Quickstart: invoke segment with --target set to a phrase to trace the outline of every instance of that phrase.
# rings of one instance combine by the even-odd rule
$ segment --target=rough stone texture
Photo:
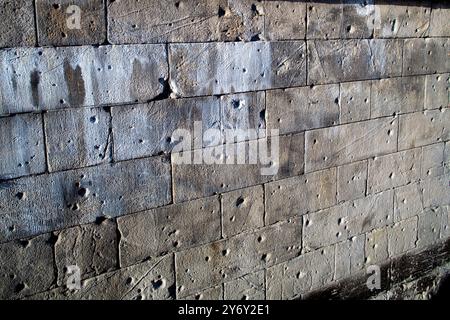
[[[0,30],[2,30],[0,37],[0,48],[6,47],[27,46],[34,46],[36,42],[36,39],[34,27],[35,20],[34,19],[34,13],[33,0],[0,0],[0,13],[2,18],[0,22]]]
[[[57,171],[94,165],[108,161],[110,157],[110,114],[101,108],[94,108],[90,109],[84,108],[82,109],[72,109],[54,112],[49,112],[44,114],[47,154],[49,165],[49,171]]]
[[[367,173],[367,161],[363,161],[341,166],[337,168],[337,202],[352,200],[364,197],[366,193]]]
[[[55,275],[53,253],[50,234],[46,234],[32,239],[23,240],[19,240],[0,245],[0,299],[13,299],[43,291],[49,289],[55,280]]]
[[[403,56],[403,75],[433,74],[434,73],[445,73],[450,71],[450,60],[448,59],[449,43],[449,38],[437,38],[417,39],[413,38],[411,39],[406,39],[404,43]]]
[[[2,189],[2,179],[9,179],[26,175],[40,173],[44,172],[46,168],[42,119],[40,115],[28,114],[4,118],[0,118],[0,144],[1,148],[0,157],[0,189]]]
[[[281,264],[272,267],[267,270],[267,289],[266,298],[271,300],[278,299],[286,299],[298,298],[300,294],[305,293],[324,286],[332,281],[334,273],[335,267],[334,261],[335,257],[335,247],[331,247],[311,252]]]
[[[270,0],[268,1],[264,1],[265,25],[265,37],[269,40],[297,40],[305,38],[306,28],[305,17],[306,19],[306,4],[302,1],[286,1]]]
[[[450,107],[450,74],[437,74],[433,75],[426,75],[425,102],[425,109],[437,109],[441,108]]]
[[[334,168],[328,170],[320,171],[279,181],[269,183],[265,185],[266,217],[265,215],[266,224],[271,224],[277,221],[281,221],[287,218],[306,213],[333,206],[336,202],[336,169]]]
[[[210,242],[220,238],[220,205],[218,197],[213,197],[169,206],[122,217],[117,220],[120,237],[119,249],[121,266],[128,266],[152,257],[160,256],[173,251],[177,251]],[[200,225],[203,232],[197,232]]]
[[[281,42],[251,42],[183,44],[170,44],[169,51],[171,66],[170,71],[171,81],[170,85],[175,94],[186,97],[204,95],[211,95],[297,86],[306,85],[306,56],[306,46],[304,41],[285,41]]]
[[[418,236],[417,247],[427,247],[440,240],[441,235],[444,227],[444,222],[447,217],[447,211],[442,207],[438,207],[436,208],[428,208],[418,215]]]
[[[422,153],[421,176],[422,178],[438,176],[444,174],[444,159],[445,143],[438,143],[436,144],[430,145],[422,147]]]
[[[0,80],[0,114],[57,109],[69,107],[89,106],[151,100],[163,92],[164,80],[168,79],[168,69],[166,59],[166,51],[164,45],[137,45],[135,46],[105,46],[95,47],[89,46],[50,48],[22,48],[8,49],[0,51],[0,63],[3,71]]]
[[[356,273],[363,268],[364,264],[365,250],[364,252],[365,242],[365,236],[363,235],[352,237],[352,238],[346,241],[342,242],[336,244],[335,249],[335,271],[334,278],[339,279],[344,278]]]
[[[57,283],[60,287],[66,285],[69,274],[68,266],[79,266],[81,279],[86,279],[118,268],[118,252],[117,227],[115,222],[111,220],[105,220],[98,223],[78,226],[72,228],[66,229],[56,233],[57,240],[55,244],[55,257],[58,275]]]
[[[368,181],[367,185],[368,189],[368,193],[377,193],[392,188],[408,184],[418,180],[421,174],[420,167],[422,154],[420,148],[414,149],[374,158],[369,160],[368,165]]]
[[[0,217],[0,241],[6,241],[34,235],[80,224],[94,222],[97,217],[110,216],[117,216],[140,211],[167,204],[171,201],[171,194],[170,165],[164,157],[152,158],[76,170],[19,179],[4,188],[0,188],[0,206],[2,210]]]
[[[447,18],[450,14],[450,8],[445,4],[434,1],[436,3],[433,3],[430,21],[430,26],[429,35],[432,37],[450,37],[450,20]]]
[[[395,152],[397,148],[397,129],[398,123],[396,118],[386,118],[347,124],[334,127],[307,131],[305,135],[305,173],[316,170],[349,163],[388,153]]]
[[[262,185],[254,187],[238,190],[223,194],[221,197],[222,219],[222,233],[225,238],[230,237],[243,232],[253,230],[264,226],[264,193]]]
[[[340,84],[340,95],[339,99],[340,113],[340,123],[342,124],[351,122],[355,122],[365,120],[370,118],[371,88],[371,81],[360,81],[356,82],[349,82]]]
[[[443,159],[444,165],[444,173],[448,175],[449,173],[450,175],[450,141],[449,141],[445,143],[444,157],[444,161]]]
[[[398,62],[398,58],[402,53],[403,42],[397,40],[372,39],[368,40],[316,40],[308,42],[308,84],[336,83],[342,81],[350,81],[372,79],[389,77],[401,75],[402,65]]]
[[[407,220],[404,220],[397,223],[388,230],[388,251],[390,257],[394,257],[406,252],[412,249],[416,246],[418,227],[417,229],[418,217],[414,217]]]
[[[410,114],[400,115],[399,122],[398,150],[403,150],[440,142],[450,140],[450,129],[448,125],[450,122],[450,108],[445,108],[440,110],[427,110],[423,112],[412,113]]]
[[[325,39],[368,38],[372,36],[374,26],[373,21],[375,13],[374,0],[364,1],[358,0],[354,1],[343,0],[339,1],[311,1],[307,3],[308,9],[307,39]]]
[[[229,239],[176,253],[176,270],[178,293],[180,297],[189,295],[211,284],[215,284],[236,279],[250,273],[293,258],[299,255],[301,246],[301,219],[293,219],[293,220],[268,227],[253,233],[245,233]]]
[[[303,249],[309,251],[336,243],[366,232],[389,225],[393,220],[393,191],[388,191],[374,195],[365,198],[347,202],[334,207],[313,213],[308,214],[304,216]]]
[[[223,292],[221,284],[220,286],[217,286],[203,290],[202,290],[195,294],[182,298],[179,299],[182,300],[222,300],[223,298]]]
[[[81,289],[72,291],[65,288],[60,288],[31,297],[37,300],[133,300],[166,300],[175,298],[175,280],[173,259],[173,255],[168,255],[163,257],[145,262],[131,267],[125,268],[85,280],[81,282]]]
[[[375,10],[375,25],[374,36],[382,38],[394,38],[425,37],[429,35],[431,6],[430,5],[431,1],[407,1],[403,4],[393,6],[388,2],[379,4],[375,1],[376,5]]]
[[[164,2],[157,0],[148,0],[144,2],[125,0],[114,1],[108,0],[108,19],[109,41],[116,44],[127,43],[203,42],[216,41],[234,41],[240,39],[248,42],[263,33],[263,17],[264,11],[260,4],[247,0],[219,0],[205,1],[190,0],[180,1],[172,0]]]
[[[225,141],[226,134],[225,130],[230,129],[243,130],[250,129],[261,130],[259,137],[263,138],[265,134],[265,98],[263,93],[248,93],[227,96],[185,99],[171,99],[152,102],[148,104],[137,105],[130,107],[112,107],[112,119],[113,131],[115,139],[114,158],[118,160],[124,160],[147,156],[157,155],[162,152],[170,152],[180,141],[173,136],[177,129],[188,130],[193,140],[194,138],[195,122],[201,122],[201,129],[204,134],[209,129],[222,130],[221,139]],[[237,132],[237,141],[248,140],[252,137],[244,137]],[[207,139],[203,139],[203,146],[213,145],[213,141],[209,144]],[[201,147],[191,143],[191,149],[197,149]]]
[[[260,271],[255,273],[246,275],[241,277],[237,279],[224,284],[224,300],[265,300],[265,275],[264,271]]]
[[[321,85],[321,86],[293,88],[288,89],[268,91],[266,95],[268,119],[267,128],[279,128],[281,134],[297,132],[315,128],[326,127],[336,125],[339,121],[339,85]]]
[[[389,256],[388,255],[388,235],[387,228],[383,228],[379,229],[376,229],[366,234],[365,252],[366,264],[377,264],[387,260]]]
[[[448,176],[444,175],[424,180],[422,185],[423,189],[424,208],[435,207],[445,205],[450,205],[450,192],[449,181]]]
[[[419,183],[412,183],[405,186],[396,188],[394,198],[394,219],[396,222],[410,218],[419,214],[423,211],[423,199],[422,188]]]
[[[106,39],[104,0],[42,0],[36,0],[37,23],[39,35],[38,36],[40,46],[51,45],[73,45],[96,44],[102,44]],[[75,24],[73,19],[76,19],[78,12],[80,9],[80,28]],[[76,5],[79,9],[72,10],[71,5]]]
[[[384,79],[372,82],[371,101],[371,117],[373,118],[392,115],[402,113],[408,113],[416,111],[420,111],[424,109],[425,85],[425,76],[420,76],[418,77],[412,77],[398,78]]]

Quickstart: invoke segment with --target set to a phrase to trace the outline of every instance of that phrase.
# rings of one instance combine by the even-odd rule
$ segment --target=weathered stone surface
[[[344,0],[342,1],[312,1],[308,2],[308,14],[307,39],[323,39],[370,38],[373,32],[373,20],[375,16],[375,9],[373,4],[374,0],[366,1],[359,0],[353,1]]]
[[[346,124],[334,127],[307,131],[305,137],[305,172],[309,172],[338,165],[341,165],[397,151],[397,129],[398,123],[396,118],[384,118],[355,123]]]
[[[368,166],[368,184],[367,182],[368,193],[375,193],[400,186],[405,185],[418,180],[422,174],[420,173],[422,152],[420,148],[409,150],[369,159]]]
[[[229,237],[247,231],[256,229],[264,226],[264,192],[262,186],[256,186],[254,187],[248,188],[226,193],[221,196],[222,220],[222,229],[223,237]]]
[[[167,99],[139,105],[112,108],[112,122],[113,126],[115,159],[120,160],[156,155],[162,152],[170,152],[180,142],[178,138],[173,136],[177,129],[187,130],[191,136],[189,140],[195,139],[196,130],[201,129],[200,136],[207,133],[207,129],[222,130],[220,139],[225,141],[227,129],[236,129],[235,141],[243,141],[257,138],[243,136],[247,129],[259,130],[256,135],[262,139],[265,135],[265,98],[263,92],[238,94],[229,96],[181,99]],[[202,146],[214,145],[214,142],[204,138]],[[190,149],[198,149],[201,145],[190,142]],[[194,124],[201,121],[198,128]]]
[[[388,229],[388,251],[390,257],[394,257],[404,253],[415,248],[416,247],[417,235],[418,228],[417,227],[418,221],[418,217],[413,217],[409,219],[401,221],[397,223]]]
[[[56,171],[83,167],[102,163],[110,160],[110,114],[101,108],[93,108],[91,109],[83,108],[81,109],[72,109],[45,113],[44,115],[49,171]]]
[[[450,74],[445,74],[426,75],[425,100],[425,109],[437,109],[441,108],[450,107]]]
[[[14,299],[25,295],[29,295],[49,289],[55,280],[55,273],[52,246],[50,242],[50,234],[46,234],[32,239],[22,240],[18,240],[0,245],[0,299]]]
[[[223,294],[222,285],[221,285],[199,291],[198,293],[179,299],[181,300],[223,300]]]
[[[172,154],[174,193],[174,201],[179,202],[243,188],[296,175],[303,173],[304,141],[303,133],[296,135],[279,137],[279,154],[271,156],[273,161],[266,161],[266,155],[260,149],[267,147],[267,151],[271,152],[272,138],[255,140],[248,142],[242,142],[225,146],[211,147],[198,150]],[[191,161],[186,164],[182,163],[181,157],[185,157]],[[256,155],[255,148],[259,150]],[[235,158],[237,153],[240,158]],[[257,161],[253,161],[257,155]],[[201,160],[196,162],[196,158]]]
[[[364,249],[365,245],[365,235],[359,235],[354,237],[353,237],[346,241],[342,242],[336,244],[335,249],[335,272],[334,279],[341,279],[347,277],[356,273],[362,269],[364,265],[365,253]]]
[[[265,25],[265,37],[269,40],[291,40],[304,39],[306,31],[306,3],[294,1],[293,2],[287,1],[269,0],[271,1],[264,1]]]
[[[263,17],[264,11],[261,4],[248,0],[214,0],[205,2],[194,0],[177,1],[173,0],[162,2],[158,0],[149,0],[142,2],[125,0],[115,1],[108,0],[108,37],[110,42],[115,44],[128,43],[162,43],[185,42],[234,41],[238,39],[249,41],[263,33],[264,23]]]
[[[308,214],[304,216],[304,226],[303,249],[309,251],[343,241],[357,235],[391,224],[393,220],[393,191],[388,191],[361,199],[350,201],[334,207],[313,213]]]
[[[450,122],[450,108],[445,108],[440,110],[426,110],[422,112],[400,115],[399,122],[398,150],[403,150],[450,140],[450,129],[448,125]]]
[[[301,217],[287,222],[281,223],[259,230],[254,233],[246,233],[224,240],[176,253],[176,270],[179,297],[187,296],[203,288],[223,282],[227,282],[270,266],[293,258],[300,254],[301,242]]]
[[[366,193],[367,173],[367,161],[362,161],[338,167],[337,170],[337,202],[352,200],[364,197]]]
[[[144,260],[148,258],[160,256],[173,251],[177,251],[210,242],[220,239],[221,231],[220,205],[218,197],[212,197],[184,203],[172,205],[140,213],[128,215],[117,219],[118,227],[121,236],[119,245],[120,261],[120,266],[128,266]],[[197,229],[201,226],[201,232]]]
[[[104,1],[100,0],[37,0],[36,5],[39,46],[50,45],[58,46],[69,45],[102,44],[106,39],[105,14]]]
[[[388,259],[388,245],[387,228],[382,228],[380,229],[376,229],[366,234],[365,255],[366,260],[366,264],[375,264],[383,262]]]
[[[278,299],[288,299],[297,298],[302,294],[321,287],[329,283],[333,280],[335,268],[335,246],[331,246],[323,249],[311,252],[281,264],[272,267],[267,270],[267,286],[266,298],[271,300]]]
[[[83,225],[63,230],[60,232],[56,233],[57,239],[55,246],[55,257],[58,274],[57,286],[65,286],[73,270],[69,270],[69,266],[76,266],[80,268],[80,275],[81,279],[86,279],[118,268],[118,250],[117,227],[115,222],[111,220],[104,220],[99,223]]]
[[[373,118],[417,111],[424,110],[425,83],[425,76],[419,76],[417,77],[408,77],[385,79],[372,82],[371,101],[371,117]]]
[[[428,177],[432,177],[437,176],[444,174],[444,159],[445,143],[438,143],[436,144],[430,145],[422,147],[422,156],[421,173],[421,177],[424,179]]]
[[[445,174],[441,176],[435,177],[428,179],[424,180],[422,184],[423,190],[423,199],[425,208],[441,206],[450,204],[450,195],[449,178]]]
[[[224,284],[224,300],[265,300],[265,275],[264,271],[260,271],[255,273],[246,275],[241,277],[237,279]]]
[[[388,2],[379,4],[375,0],[375,25],[374,36],[382,38],[395,38],[424,37],[428,36],[430,25],[431,1],[414,1],[410,2],[393,4]]]
[[[170,165],[164,156],[147,159],[119,163],[112,165],[105,165],[32,177],[21,178],[4,187],[0,188],[0,206],[2,210],[0,217],[0,241],[6,241],[34,235],[81,224],[94,222],[97,217],[110,216],[117,216],[140,211],[167,204],[171,201],[171,188]]]
[[[444,223],[447,216],[447,210],[445,210],[445,207],[438,207],[436,208],[428,208],[422,213],[418,215],[418,235],[417,248],[426,247],[440,240],[441,235],[445,226]]]
[[[429,34],[432,37],[450,37],[450,21],[448,18],[450,14],[450,9],[447,4],[441,3],[437,1],[432,4],[432,8]]]
[[[103,105],[149,100],[162,93],[165,81],[168,77],[168,70],[166,52],[164,45],[136,45],[134,46],[105,46],[95,47],[89,46],[50,48],[22,48],[8,49],[0,51],[0,62],[3,73],[0,79],[0,114],[57,109],[69,107]]]
[[[400,187],[395,189],[394,202],[394,219],[396,222],[407,219],[422,213],[423,209],[423,199],[422,188],[419,183],[412,183],[405,186]]]
[[[2,19],[0,21],[0,30],[2,30],[0,36],[0,48],[7,47],[34,46],[36,42],[34,19],[34,13],[33,0],[0,0],[0,11]]]
[[[399,40],[373,39],[369,40],[316,40],[308,42],[308,84],[312,84],[335,83],[343,81],[350,81],[383,78],[401,75],[402,65],[398,61],[398,57],[401,56],[403,43]]]
[[[280,134],[298,132],[309,129],[325,127],[337,124],[339,121],[339,85],[319,85],[321,86],[292,88],[280,90],[267,91],[266,95],[267,100],[268,123],[267,128],[280,128]]]
[[[186,97],[204,95],[211,95],[298,86],[306,84],[306,47],[304,41],[283,41],[281,42],[252,42],[176,44],[170,44],[169,51],[171,66],[171,87],[175,94]]]
[[[336,202],[336,168],[320,171],[279,181],[269,183],[265,185],[266,217],[266,224],[271,224],[277,221],[281,221],[287,218],[306,213],[333,206]]]
[[[357,82],[348,82],[340,84],[340,96],[339,100],[340,110],[340,124],[359,121],[370,119],[371,84],[371,81],[359,81]]]
[[[0,189],[2,189],[1,179],[8,179],[22,176],[30,174],[41,173],[46,170],[44,138],[42,126],[42,119],[40,115],[28,114],[30,115],[21,115],[5,118],[0,118]]]
[[[450,38],[427,38],[425,39],[407,39],[404,41],[403,60],[403,75],[417,75],[422,74],[443,73],[450,72],[450,59],[448,59],[448,53],[450,45]]]
[[[63,287],[37,295],[33,296],[33,299],[46,300],[166,300],[175,298],[175,280],[173,255],[168,255],[157,259],[153,259],[134,266],[118,270],[85,280],[81,282],[81,289],[72,291]]]
[[[448,175],[449,173],[450,175],[450,141],[449,141],[445,143],[444,158],[444,173]]]
[[[446,207],[441,207],[444,212],[443,213],[443,224],[441,230],[441,239],[446,239],[450,238],[450,206],[444,206]]]

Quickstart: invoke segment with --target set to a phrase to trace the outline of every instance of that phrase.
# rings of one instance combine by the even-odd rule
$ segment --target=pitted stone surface
[[[426,75],[425,101],[425,109],[437,109],[441,108],[450,107],[450,74],[442,74]]]
[[[445,173],[445,162],[444,158],[445,154],[445,143],[438,143],[436,144],[430,145],[422,147],[422,154],[421,175],[422,179],[426,179],[428,177],[432,177],[441,175]]]
[[[246,275],[241,277],[237,279],[224,284],[224,300],[265,300],[265,280],[264,271],[260,271],[255,273]]]
[[[394,220],[397,222],[403,220],[405,220],[417,215],[423,211],[423,191],[420,183],[411,183],[405,186],[396,188],[394,198]]]
[[[0,11],[2,19],[0,21],[0,30],[2,30],[0,37],[0,48],[7,47],[34,46],[36,41],[34,26],[35,20],[34,15],[33,0],[0,0]]]
[[[422,74],[445,73],[450,71],[450,59],[448,59],[448,53],[450,45],[450,38],[430,38],[422,39],[412,38],[404,40],[403,61],[403,75],[417,75]]]
[[[356,273],[361,270],[364,266],[364,260],[365,254],[364,250],[365,242],[365,235],[359,235],[353,237],[348,240],[336,244],[335,247],[335,279],[341,279],[349,276]]]
[[[367,175],[367,161],[362,161],[338,167],[337,170],[337,202],[352,200],[364,197],[366,193]]]
[[[382,228],[380,229],[376,229],[366,234],[365,252],[366,264],[374,264],[383,262],[387,260],[389,256],[388,255],[388,245],[387,228]]]
[[[340,84],[340,95],[339,99],[340,111],[340,122],[341,124],[366,120],[370,118],[371,88],[371,81],[360,81],[356,82],[348,82]]]
[[[390,257],[395,257],[416,247],[417,236],[418,232],[418,218],[416,217],[409,218],[411,219],[401,221],[397,223],[388,229],[388,251]]]
[[[265,25],[265,35],[268,40],[296,40],[305,38],[306,28],[306,3],[302,1],[285,1],[271,0],[269,1],[264,1]]]
[[[433,2],[431,15],[430,22],[430,28],[429,35],[432,37],[450,37],[450,21],[448,18],[450,14],[450,8],[445,4],[434,1]]]

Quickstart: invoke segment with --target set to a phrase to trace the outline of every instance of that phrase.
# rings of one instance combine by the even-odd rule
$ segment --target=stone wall
[[[158,0],[0,0],[0,265],[0,299],[286,299],[315,297],[318,290],[334,287],[333,296],[348,297],[349,290],[365,287],[367,267],[377,265],[381,271],[381,288],[359,296],[389,298],[412,273],[404,258],[416,253],[412,260],[421,275],[436,274],[436,268],[450,260],[450,177],[450,125],[449,94],[450,5],[433,1],[358,1]],[[216,129],[225,136],[226,129],[259,129],[257,136],[233,140],[232,147],[250,147],[255,143],[280,141],[276,174],[261,175],[262,164],[176,163],[176,129],[194,130],[199,120],[203,130]],[[190,156],[208,153],[213,146],[195,140],[193,149],[183,150]],[[229,158],[229,154],[218,152],[219,159]],[[271,136],[272,129],[279,129],[279,136]],[[79,274],[81,288],[75,286]]]

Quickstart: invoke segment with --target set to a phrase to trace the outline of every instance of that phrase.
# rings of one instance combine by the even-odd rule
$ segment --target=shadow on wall
[[[360,0],[266,0],[267,2],[274,1],[281,2],[279,1],[288,2],[309,2],[331,4],[358,4],[362,5],[373,4],[385,4],[401,6],[419,6],[423,7],[444,8],[450,8],[450,1],[416,1],[410,0],[412,1],[394,0],[364,0],[366,1]]]
[[[432,298],[432,300],[441,301],[448,301],[448,300],[450,297],[450,274],[448,274],[443,280],[441,283],[437,292]]]

